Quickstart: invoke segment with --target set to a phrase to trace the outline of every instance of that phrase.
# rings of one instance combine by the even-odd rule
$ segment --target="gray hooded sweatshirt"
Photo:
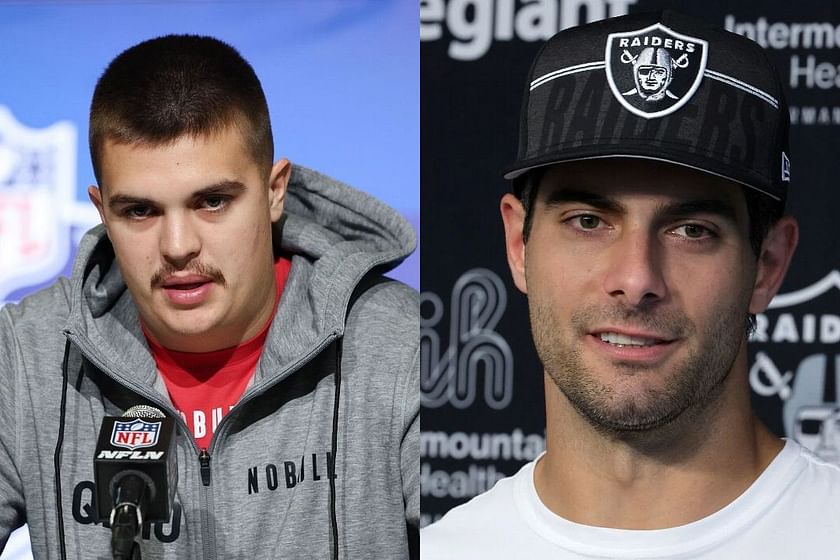
[[[275,227],[275,243],[293,256],[291,271],[253,379],[238,404],[219,422],[206,460],[200,460],[196,442],[173,407],[139,325],[138,312],[120,274],[102,226],[95,227],[82,240],[71,280],[61,279],[52,286],[0,311],[0,551],[14,528],[28,522],[35,559],[73,558],[110,559],[110,531],[95,514],[93,460],[97,435],[104,416],[119,416],[134,404],[151,404],[177,420],[177,492],[170,522],[145,524],[140,541],[143,559],[333,559],[330,482],[336,379],[340,376],[334,479],[339,559],[397,559],[409,557],[408,537],[419,518],[419,307],[415,290],[380,275],[411,253],[416,241],[411,226],[393,210],[372,198],[310,170],[295,167],[288,190],[284,218]]]

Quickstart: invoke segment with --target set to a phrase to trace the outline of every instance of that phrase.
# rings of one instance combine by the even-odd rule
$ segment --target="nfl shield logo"
[[[133,450],[140,448],[152,447],[157,444],[161,425],[161,422],[147,422],[139,418],[128,422],[122,422],[118,421],[114,423],[110,443],[115,446]]]
[[[618,101],[630,112],[647,119],[661,117],[674,112],[684,105],[697,90],[703,78],[708,56],[708,43],[704,40],[677,33],[659,23],[636,31],[610,34],[607,39],[605,57],[607,77],[611,91]]]
[[[0,106],[0,305],[8,294],[20,288],[48,280],[63,269],[69,257],[69,229],[76,217],[66,215],[74,208],[76,163],[76,128],[71,122],[60,122],[44,129],[32,129],[20,124],[6,107]]]

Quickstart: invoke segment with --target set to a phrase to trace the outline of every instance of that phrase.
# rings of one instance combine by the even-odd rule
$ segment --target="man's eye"
[[[211,196],[204,199],[203,206],[207,209],[217,211],[223,209],[227,205],[228,201],[227,197],[219,196]]]
[[[674,230],[677,234],[690,239],[701,239],[714,236],[711,230],[703,226],[696,224],[687,224],[680,226]]]
[[[598,216],[586,214],[582,215],[576,216],[571,219],[572,223],[577,226],[581,229],[588,230],[593,230],[598,228],[602,224],[602,220]]]
[[[127,208],[123,211],[123,215],[129,218],[136,219],[144,218],[150,216],[152,212],[150,207],[146,206],[132,206]]]

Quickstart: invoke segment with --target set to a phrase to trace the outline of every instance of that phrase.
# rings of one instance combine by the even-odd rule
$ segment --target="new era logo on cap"
[[[789,182],[790,180],[790,161],[788,157],[785,152],[782,152],[782,166],[781,170],[782,176],[782,181]]]
[[[703,77],[708,56],[708,43],[704,40],[675,32],[659,23],[634,31],[609,34],[606,43],[605,56],[607,79],[611,90],[617,99],[626,109],[639,116],[650,119],[664,116],[674,112],[686,103],[697,90]]]

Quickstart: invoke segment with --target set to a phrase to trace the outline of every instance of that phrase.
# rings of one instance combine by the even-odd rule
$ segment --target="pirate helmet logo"
[[[636,92],[647,101],[655,101],[664,97],[673,78],[673,59],[665,49],[648,47],[644,49],[633,64]]]
[[[677,33],[658,23],[641,30],[610,34],[607,39],[605,57],[608,82],[611,90],[616,98],[626,109],[639,116],[650,119],[664,116],[674,112],[684,105],[697,90],[702,80],[708,53],[708,44],[704,40]]]

